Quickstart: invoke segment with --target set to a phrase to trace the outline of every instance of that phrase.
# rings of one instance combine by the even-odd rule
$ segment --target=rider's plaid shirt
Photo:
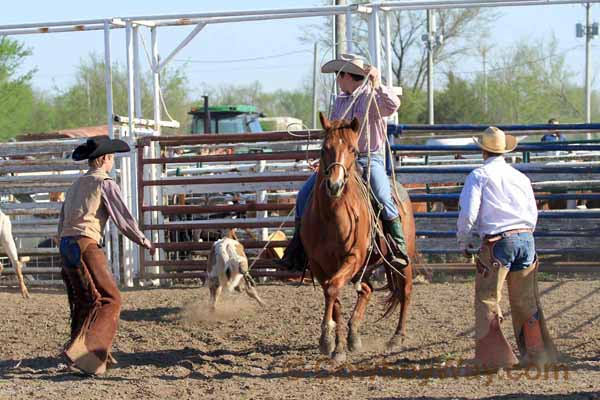
[[[363,127],[368,106],[371,95],[372,87],[369,82],[366,86],[359,87],[353,94],[341,93],[337,96],[331,115],[330,119],[335,120],[342,119],[351,120],[356,116],[361,122],[361,135],[359,139],[359,152],[364,153],[369,152],[367,142],[366,131],[370,132],[370,152],[380,153],[384,151],[384,147],[386,132],[386,122],[383,118],[394,114],[398,109],[400,105],[400,100],[398,96],[394,94],[392,89],[388,87],[382,86],[375,90],[375,94],[370,106],[369,115],[369,127]]]

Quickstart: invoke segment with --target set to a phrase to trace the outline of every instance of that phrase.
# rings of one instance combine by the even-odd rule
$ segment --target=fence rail
[[[61,284],[59,265],[59,254],[56,244],[58,217],[62,204],[60,200],[62,193],[68,190],[74,180],[89,167],[86,162],[75,162],[68,157],[76,146],[84,142],[86,138],[60,139],[43,141],[2,143],[0,149],[0,209],[11,218],[13,235],[16,241],[19,258],[26,260],[23,274],[34,275],[36,280],[28,283],[33,285],[52,281],[42,277],[51,277]],[[119,277],[120,260],[113,258],[111,253],[109,259],[116,277]],[[6,257],[4,250],[0,248],[0,257]],[[10,274],[12,269],[6,268],[3,273]],[[5,258],[2,264],[9,265]],[[110,239],[105,242],[112,244]],[[114,254],[120,254],[116,250]]]
[[[225,230],[236,229],[252,261],[264,248],[268,254],[287,245],[287,240],[268,241],[268,234],[279,229],[289,234],[294,224],[292,215],[296,191],[312,172],[307,160],[319,158],[316,149],[322,137],[321,131],[309,130],[290,133],[193,135],[189,136],[148,136],[138,139],[135,155],[137,171],[127,172],[130,183],[138,182],[134,188],[126,186],[123,193],[137,206],[142,228],[149,234],[159,251],[154,258],[141,249],[139,273],[135,268],[135,261],[128,261],[130,278],[149,279],[203,276],[207,254],[215,238]],[[19,255],[36,259],[58,256],[57,248],[39,248],[36,243],[51,241],[56,234],[56,222],[62,203],[47,200],[48,193],[64,192],[87,166],[63,157],[85,138],[2,144],[0,151],[0,174],[0,196],[11,196],[20,202],[3,202],[0,207],[12,218],[15,236],[21,243]],[[405,184],[415,206],[440,207],[445,211],[415,212],[419,253],[424,257],[423,268],[448,271],[469,270],[473,266],[454,262],[458,252],[455,242],[456,206],[465,177],[483,161],[471,154],[481,151],[477,147],[406,144],[393,144],[394,157],[400,161],[395,171],[398,181]],[[531,179],[537,201],[600,204],[600,144],[589,142],[563,142],[556,144],[520,143],[514,156],[509,157],[517,168]],[[539,253],[544,257],[543,270],[593,271],[595,253],[600,245],[600,210],[541,210],[535,235]],[[468,133],[481,130],[481,126],[464,125],[451,127],[402,125],[394,128],[394,133],[409,136],[426,132]],[[501,127],[507,131],[538,134],[544,129],[558,129],[562,132],[600,132],[600,124],[584,125],[549,126],[545,125]],[[259,259],[254,266],[257,275],[287,277],[289,273],[277,269],[272,260]],[[56,267],[25,268],[26,273],[56,276]],[[121,270],[124,257],[129,259],[131,252],[121,255],[116,251],[113,267]],[[438,256],[450,257],[448,265],[434,261]],[[460,154],[466,158],[457,160],[444,154]],[[541,160],[529,164],[530,159]],[[570,259],[579,260],[569,265]],[[255,151],[269,147],[268,151]]]
[[[140,277],[147,278],[203,277],[206,261],[204,257],[212,246],[213,240],[198,242],[190,238],[197,233],[238,229],[244,236],[241,240],[252,260],[263,249],[284,248],[288,240],[267,241],[261,232],[282,229],[288,231],[295,223],[289,214],[294,208],[295,192],[312,172],[302,160],[319,157],[319,152],[314,150],[218,154],[195,154],[210,149],[243,148],[246,143],[318,143],[320,132],[304,131],[305,137],[291,137],[285,132],[268,133],[264,135],[203,135],[179,137],[155,137],[142,139],[138,150],[139,180],[140,220],[145,220],[142,227],[150,234],[154,232],[163,235],[164,241],[155,243],[161,255],[153,260],[141,255]],[[551,162],[559,156],[548,155],[550,162],[520,163],[514,165],[532,180],[537,201],[599,201],[600,193],[589,192],[600,188],[600,144],[565,143],[557,145],[519,144],[518,152],[586,152],[586,162]],[[565,257],[592,257],[600,243],[596,235],[600,222],[600,210],[540,210],[536,239],[539,253],[556,261],[548,270],[558,270]],[[400,166],[395,169],[398,182],[406,183],[411,200],[415,203],[431,203],[456,204],[462,184],[469,173],[481,164],[480,160],[473,159],[462,165],[424,165]],[[422,256],[456,255],[460,253],[455,242],[456,211],[415,212],[419,251]],[[477,146],[392,145],[395,157],[418,154],[427,154],[426,162],[441,154],[481,152]],[[257,276],[264,272],[271,276],[287,276],[285,271],[280,271],[272,260],[258,259],[254,266]],[[423,266],[434,265],[433,269],[454,271],[471,268],[459,263],[447,267],[426,261]],[[163,155],[147,157],[144,148],[154,141],[161,147]],[[402,133],[427,131],[424,126],[402,128]],[[168,150],[185,148],[186,153],[175,156]],[[159,168],[164,172],[150,177],[150,168]],[[187,203],[175,204],[175,197],[185,198]],[[149,201],[151,189],[161,193]],[[534,132],[547,126],[539,125],[526,130]],[[600,125],[591,127],[586,124],[585,129],[600,129]],[[575,269],[589,269],[579,264]],[[473,128],[462,126],[456,131]],[[162,196],[163,204],[155,203]],[[569,128],[580,129],[580,124]],[[279,169],[272,169],[276,162]],[[253,236],[247,237],[248,230]]]

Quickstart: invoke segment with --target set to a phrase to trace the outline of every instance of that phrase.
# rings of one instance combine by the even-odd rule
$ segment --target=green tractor
[[[204,102],[202,106],[193,107],[189,113],[192,117],[191,132],[193,134],[214,133],[212,134],[227,133],[261,133],[267,131],[274,131],[299,130],[303,129],[302,120],[290,117],[266,117],[262,112],[258,112],[255,106],[242,104],[234,105],[226,105],[208,106],[208,96],[203,96]]]
[[[189,113],[192,117],[191,130],[191,134],[223,134],[262,133],[268,131],[276,131],[297,130],[302,129],[303,125],[300,119],[289,117],[265,117],[263,113],[258,112],[255,106],[249,105],[226,105],[208,106],[207,98],[205,96],[203,107],[193,107]],[[255,147],[236,146],[235,152],[270,152],[274,150],[290,150],[297,149],[298,146],[281,143],[281,144],[274,143],[268,149],[263,146]]]
[[[259,118],[263,115],[258,113],[255,106],[247,105],[220,105],[207,107],[206,102],[204,107],[193,107],[189,113],[192,117],[191,134],[213,133],[217,134],[222,133],[259,133],[263,132]]]

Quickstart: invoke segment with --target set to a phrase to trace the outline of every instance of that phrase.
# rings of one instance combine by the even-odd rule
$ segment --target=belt
[[[505,237],[521,233],[532,233],[533,231],[532,229],[528,228],[519,228],[521,229],[516,229],[510,230],[495,234],[485,236],[485,239],[487,239],[499,237]]]

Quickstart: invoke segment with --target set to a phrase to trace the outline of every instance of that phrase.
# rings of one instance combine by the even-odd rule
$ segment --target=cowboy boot
[[[276,264],[287,270],[294,271],[303,271],[306,264],[306,254],[300,236],[301,219],[295,219],[295,227],[293,237],[286,248],[282,259],[276,260]]]
[[[408,256],[406,243],[403,232],[401,221],[399,217],[392,220],[382,220],[383,224],[384,232],[390,236],[394,243],[391,244],[392,249],[391,254],[392,258],[390,262],[403,268],[405,268],[410,262],[409,256]]]

